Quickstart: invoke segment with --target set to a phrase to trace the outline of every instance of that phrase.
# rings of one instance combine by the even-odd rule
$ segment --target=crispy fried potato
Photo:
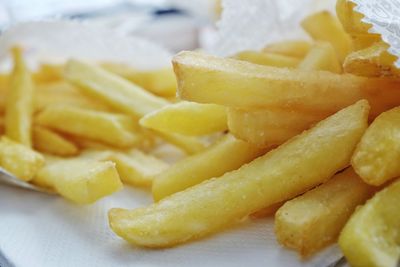
[[[298,66],[299,69],[304,70],[323,70],[330,71],[336,73],[341,73],[342,71],[341,65],[337,58],[336,53],[333,47],[330,43],[326,42],[316,42]]]
[[[160,96],[167,97],[171,97],[176,95],[176,89],[177,85],[175,76],[172,68],[163,68],[154,70],[144,71],[140,71],[136,70],[129,66],[121,64],[105,63],[101,66],[111,72],[131,81],[136,84],[153,93]]]
[[[263,52],[275,53],[283,55],[292,57],[303,58],[309,51],[311,47],[311,43],[307,41],[301,40],[285,40],[287,41],[278,42],[270,44],[263,48]]]
[[[20,48],[16,47],[12,50],[14,62],[14,67],[11,79],[11,86],[6,99],[5,122],[5,132],[7,137],[29,147],[32,145],[32,141],[31,130],[34,98],[34,84],[31,75],[24,62],[22,52]]]
[[[178,93],[182,99],[203,103],[211,103],[246,109],[258,109],[278,107],[296,111],[307,110],[314,112],[332,113],[360,99],[367,99],[371,105],[371,112],[373,117],[384,111],[399,105],[400,101],[400,80],[360,77],[348,74],[337,74],[324,71],[307,71],[258,65],[232,59],[216,57],[195,52],[181,52],[173,58],[174,68],[178,78]]]
[[[356,267],[397,266],[400,256],[400,239],[399,235],[400,223],[400,214],[398,205],[400,200],[400,180],[397,180],[386,188],[379,192],[363,206],[356,210],[347,223],[340,235],[339,240],[339,245],[342,251],[350,265]]]
[[[387,50],[389,46],[382,42],[378,42],[367,48],[357,51],[350,53],[346,58],[343,65],[344,72],[351,73],[360,76],[374,77],[389,76],[400,76],[400,70],[394,66],[394,62],[396,61],[396,57],[390,54]]]
[[[303,257],[307,257],[336,241],[342,229],[357,206],[363,204],[374,192],[375,188],[364,183],[357,175],[351,167],[346,170],[336,175],[327,182],[300,196],[286,202],[275,214],[275,232],[278,240],[283,246],[296,250]]]
[[[171,144],[179,148],[189,155],[198,153],[206,148],[206,144],[201,140],[199,138],[187,136],[179,134],[171,133],[158,132],[154,132],[155,135],[161,138]]]
[[[33,182],[36,184],[55,189],[60,195],[69,200],[78,204],[90,204],[101,198],[111,194],[121,189],[122,185],[114,163],[110,161],[106,161],[102,162],[80,158],[74,158],[72,159],[57,159],[47,160],[47,164],[39,171]]]
[[[352,49],[352,42],[350,37],[344,30],[340,22],[337,18],[327,11],[321,11],[308,16],[301,23],[301,25],[306,32],[314,39],[320,41],[326,41],[332,44],[335,50],[337,55],[340,62],[342,62],[347,55]]]
[[[371,27],[371,25],[366,23],[362,22],[364,15],[354,10],[356,4],[349,0],[336,0],[336,12],[337,16],[346,32],[353,34],[368,34],[368,31]]]
[[[389,180],[400,176],[400,141],[398,137],[400,134],[400,107],[397,107],[381,114],[374,120],[363,136],[355,151],[352,158],[352,165],[355,170],[366,183],[377,186],[383,184]]]
[[[129,147],[134,145],[138,142],[138,137],[135,133],[136,127],[135,121],[130,117],[126,115],[89,110],[71,106],[63,105],[59,106],[51,106],[39,113],[35,121],[40,125],[65,133],[90,139],[119,147]]]
[[[215,133],[215,132],[227,130],[227,121],[226,108],[222,106],[213,104],[201,104],[183,101],[178,103],[166,106],[160,109],[148,114],[141,118],[139,122],[143,127],[159,131],[171,133],[176,133],[186,135],[205,135]]]
[[[79,150],[77,146],[59,134],[44,127],[38,126],[34,126],[33,131],[33,145],[35,149],[41,152],[61,156],[72,156],[78,154]]]
[[[329,178],[335,173],[348,165],[353,151],[366,128],[369,108],[367,101],[359,102],[339,112],[318,124],[313,128],[292,139],[283,145],[235,171],[229,172],[219,178],[207,181],[166,198],[148,207],[131,211],[123,209],[110,209],[109,214],[110,225],[114,232],[128,241],[141,246],[156,247],[163,247],[170,246],[212,233],[264,207],[293,197],[304,192]]]
[[[46,83],[59,81],[63,79],[63,70],[64,66],[62,65],[44,63],[42,65],[41,63],[39,70],[35,73],[34,73],[33,77],[36,83]]]
[[[168,104],[167,101],[148,92],[142,88],[118,76],[99,67],[75,60],[71,60],[66,64],[65,71],[65,75],[68,80],[80,88],[85,94],[94,99],[97,99],[106,103],[117,110],[139,118],[148,113],[158,109]]]
[[[174,193],[178,192],[214,177],[218,177],[229,171],[234,170],[262,154],[262,150],[255,147],[228,134],[214,144],[202,151],[194,155],[185,158],[173,165],[165,171],[155,176],[152,188],[153,197],[156,202]]]
[[[38,153],[26,146],[13,141],[8,138],[3,136],[0,140],[0,166],[18,178],[25,181],[30,181],[44,164],[44,159],[41,154]]]
[[[286,202],[284,200],[283,202],[279,202],[266,207],[259,210],[251,214],[249,217],[253,219],[256,219],[268,217],[274,215],[279,208]]]
[[[372,45],[377,42],[381,42],[381,38],[380,35],[370,34],[353,34],[351,35],[353,46],[354,51],[356,51],[370,47]]]
[[[240,52],[233,56],[233,58],[240,60],[247,61],[255,64],[271,66],[282,67],[295,67],[299,64],[300,60],[299,58],[283,55],[277,53],[265,52],[261,52],[249,50],[248,51],[244,51]]]

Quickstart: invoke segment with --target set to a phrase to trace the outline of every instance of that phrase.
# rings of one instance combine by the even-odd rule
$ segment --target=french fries
[[[0,140],[0,166],[12,174],[16,177],[24,181],[28,181],[32,180],[34,176],[44,164],[44,159],[41,154],[38,153],[26,146],[11,140],[3,135]]]
[[[256,64],[271,66],[284,67],[295,67],[299,64],[300,60],[300,59],[292,56],[282,55],[277,53],[265,52],[260,52],[254,51],[248,50],[250,51],[244,51],[240,52],[233,56],[233,58],[240,60],[247,61]]]
[[[232,59],[215,57],[195,52],[181,52],[173,58],[174,69],[178,78],[178,94],[183,99],[203,103],[213,103],[237,108],[250,109],[257,109],[283,107],[289,110],[306,110],[331,114],[337,110],[351,104],[360,99],[367,99],[371,106],[371,117],[375,116],[382,112],[400,104],[400,81],[395,79],[364,78],[347,74],[343,75],[322,71],[307,71],[258,65]]]
[[[399,236],[400,222],[400,215],[398,208],[398,204],[400,200],[400,180],[397,180],[386,188],[379,192],[363,206],[356,210],[347,223],[340,235],[339,241],[339,245],[342,251],[350,265],[356,267],[397,266],[400,256]]]
[[[155,134],[163,139],[179,148],[189,155],[198,153],[206,148],[206,143],[201,140],[195,137],[185,136],[180,134],[161,132],[155,132]]]
[[[371,196],[375,189],[362,181],[351,167],[346,170],[336,175],[327,182],[311,190],[300,196],[286,202],[275,214],[275,231],[278,241],[286,247],[294,249],[303,257],[307,257],[328,245],[335,242],[348,219],[358,205],[362,204]]]
[[[351,154],[367,126],[369,106],[365,100],[359,102],[341,111],[319,123],[313,128],[292,139],[283,145],[235,171],[229,172],[217,179],[213,179],[174,195],[148,207],[131,211],[122,209],[110,209],[109,214],[110,225],[114,232],[128,241],[137,245],[151,247],[163,247],[170,246],[209,234],[264,207],[293,197],[326,180],[336,172],[349,165]]]
[[[183,159],[175,164],[165,171],[155,176],[152,188],[153,200],[158,201],[174,193],[178,192],[214,177],[218,177],[229,171],[234,170],[246,163],[261,155],[262,150],[252,145],[237,139],[228,134],[212,145],[199,153]]]
[[[72,156],[78,154],[79,150],[77,146],[59,134],[44,127],[38,126],[34,126],[33,131],[33,147],[37,150],[41,152],[61,156]]]
[[[129,147],[135,145],[139,137],[135,133],[136,126],[134,120],[128,116],[120,114],[115,114],[91,110],[88,110],[76,107],[64,105],[65,106],[52,106],[45,109],[37,116],[36,120],[39,125],[45,126],[58,131],[77,136],[79,136],[112,145],[118,147]]]
[[[67,199],[78,204],[90,204],[101,198],[111,194],[121,189],[122,185],[114,163],[109,161],[100,162],[100,161],[87,160],[80,158],[75,158],[73,159],[52,159],[37,173],[37,177],[34,179],[34,183],[55,189],[58,193]]]
[[[389,180],[400,176],[400,141],[397,136],[400,132],[400,107],[397,107],[381,114],[374,120],[362,138],[356,149],[352,158],[352,165],[355,170],[366,183],[377,186],[383,184]]]
[[[333,47],[330,43],[326,42],[316,42],[310,50],[306,55],[303,60],[299,63],[298,68],[302,70],[323,70],[330,71],[334,73],[341,73],[342,69],[340,63],[337,58],[336,53]]]
[[[344,30],[339,20],[327,11],[322,11],[308,16],[300,23],[303,28],[313,39],[321,41],[326,41],[332,44],[341,63],[347,55],[352,49],[352,42],[350,37]]]
[[[225,107],[213,104],[200,104],[193,102],[188,102],[184,101],[175,104],[169,105],[146,115],[140,119],[139,124],[146,128],[169,133],[176,133],[186,135],[205,135],[227,130],[227,120],[226,109]]]
[[[310,42],[302,40],[286,40],[286,41],[270,44],[263,48],[263,52],[275,53],[283,55],[292,57],[303,58],[309,51],[311,47],[312,46]]]
[[[349,0],[336,0],[336,12],[337,16],[346,32],[353,34],[368,34],[368,32],[372,25],[362,22],[364,16],[360,13],[354,10],[356,4]]]
[[[22,52],[20,48],[16,47],[13,50],[14,67],[11,79],[11,88],[8,90],[5,114],[5,133],[9,138],[25,145],[31,147],[32,140],[31,131],[33,108],[34,84],[30,73],[26,66],[22,56]]]
[[[354,74],[360,76],[374,77],[389,76],[398,76],[400,72],[394,65],[395,60],[396,62],[396,57],[392,55],[387,52],[388,45],[382,42],[377,42],[369,47],[352,53],[347,56],[344,62],[343,67],[345,72]]]

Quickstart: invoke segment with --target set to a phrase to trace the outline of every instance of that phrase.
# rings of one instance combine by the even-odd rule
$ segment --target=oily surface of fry
[[[170,246],[209,234],[264,207],[293,197],[307,190],[331,177],[334,173],[348,165],[354,148],[367,126],[367,120],[369,108],[367,101],[360,101],[319,123],[313,128],[292,139],[278,148],[257,159],[235,171],[229,172],[219,178],[210,180],[164,199],[148,207],[131,211],[123,209],[113,209],[109,211],[109,220],[111,228],[120,236],[130,242],[141,246],[156,247]]]
[[[399,234],[400,224],[400,214],[398,206],[400,199],[400,180],[397,180],[379,192],[353,214],[341,233],[339,239],[339,245],[344,255],[351,266],[358,267],[397,266],[400,256],[400,238]]]

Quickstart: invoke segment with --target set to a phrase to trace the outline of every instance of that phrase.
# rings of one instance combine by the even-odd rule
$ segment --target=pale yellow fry
[[[44,164],[44,159],[41,154],[34,151],[28,147],[11,140],[3,135],[0,140],[0,166],[18,178],[25,181],[30,181]]]
[[[328,245],[336,241],[342,229],[357,206],[363,204],[374,192],[375,188],[364,183],[357,175],[351,167],[344,171],[344,172],[337,174],[327,182],[306,193],[287,202],[275,213],[275,231],[278,242],[286,247],[296,250],[303,257],[307,257],[317,252]]]
[[[31,75],[25,64],[20,48],[15,47],[13,50],[14,67],[11,79],[11,86],[6,99],[5,122],[5,128],[6,136],[16,141],[29,147],[31,147],[32,143],[31,129],[33,109],[34,85]]]
[[[114,163],[109,161],[100,162],[81,158],[75,158],[71,159],[55,159],[51,160],[38,172],[37,177],[33,180],[34,183],[55,189],[60,195],[69,200],[78,204],[90,204],[121,189],[122,185]]]
[[[268,52],[275,53],[287,56],[302,58],[306,55],[311,47],[311,43],[307,41],[301,40],[285,40],[287,41],[278,42],[270,44],[263,48],[263,52]]]
[[[346,32],[353,34],[368,34],[368,31],[371,27],[371,25],[361,21],[364,15],[354,10],[356,4],[349,0],[336,0],[336,12],[337,16]]]
[[[400,107],[397,107],[381,114],[374,120],[363,136],[355,151],[352,158],[352,165],[355,170],[366,183],[373,185],[381,185],[389,180],[400,176],[400,141],[399,137],[400,133]]]
[[[40,66],[39,70],[33,75],[35,82],[40,84],[53,82],[60,81],[63,79],[63,70],[64,66],[60,64],[56,64],[42,63]]]
[[[131,117],[124,115],[84,109],[76,107],[64,105],[65,106],[51,106],[42,111],[37,117],[37,123],[40,125],[45,126],[58,131],[73,135],[95,140],[119,147],[129,147],[134,145],[138,142],[138,137],[135,133],[136,129],[136,123]]]
[[[304,70],[324,70],[336,73],[341,73],[342,71],[341,65],[337,58],[336,53],[333,47],[330,43],[326,42],[316,42],[298,66],[299,69]]]
[[[387,52],[389,46],[382,42],[377,42],[369,47],[361,50],[350,53],[346,58],[343,64],[343,68],[345,72],[350,73],[361,76],[375,77],[388,76],[399,76],[400,72],[394,65],[397,58]]]
[[[162,132],[175,133],[186,135],[205,135],[215,133],[215,132],[227,130],[227,121],[226,108],[222,106],[213,104],[198,104],[200,103],[182,101],[178,103],[169,105],[146,115],[140,119],[139,123],[144,127]]]
[[[84,156],[93,158],[99,160],[107,160],[115,162],[117,170],[121,179],[124,183],[129,184],[135,186],[139,186],[150,187],[152,184],[154,176],[163,171],[167,169],[169,165],[163,161],[151,155],[143,153],[142,151],[136,149],[125,152],[112,150],[92,151],[87,151],[83,153]]]
[[[347,223],[340,235],[339,240],[339,245],[350,266],[357,267],[397,266],[400,256],[400,238],[399,234],[400,224],[400,214],[399,210],[400,194],[400,180],[397,180],[387,187],[378,193],[363,206],[356,210]]]
[[[350,37],[344,30],[340,22],[337,18],[327,11],[321,11],[308,16],[301,23],[302,28],[314,39],[320,41],[326,41],[332,44],[339,59],[341,63],[347,55],[352,49],[352,42]]]
[[[55,155],[64,156],[72,156],[78,154],[79,151],[77,146],[59,134],[44,127],[38,126],[34,126],[33,131],[33,145],[35,149],[41,152]]]
[[[176,79],[174,73],[171,67],[145,71],[140,71],[133,68],[129,66],[121,64],[109,63],[103,63],[102,67],[111,72],[131,81],[136,84],[153,93],[160,96],[167,97],[171,97],[176,95],[176,86],[177,88]]]
[[[105,70],[100,67],[91,65],[87,63],[76,60],[71,60],[67,62],[65,69],[65,75],[68,80],[79,87],[85,94],[95,99],[101,100],[117,110],[139,118],[150,112],[158,109],[168,104],[166,100],[153,95],[142,88],[112,73]]]
[[[154,132],[154,134],[160,137],[169,143],[173,144],[174,145],[190,155],[195,154],[205,149],[206,146],[204,142],[198,138],[194,137],[187,136],[179,134],[171,133],[158,132]]]
[[[181,52],[173,58],[174,67],[178,80],[178,92],[181,98],[189,101],[218,104],[233,107],[247,109],[259,109],[275,107],[296,110],[309,110],[315,112],[332,113],[361,99],[366,99],[370,102],[373,116],[391,108],[400,105],[400,81],[395,79],[366,78],[345,74],[337,74],[324,71],[305,71],[294,69],[272,67],[259,65],[227,58],[220,58],[196,52]]]
[[[153,197],[156,202],[174,193],[178,192],[214,177],[218,177],[229,171],[237,169],[244,164],[252,160],[262,154],[262,150],[255,147],[228,134],[211,146],[196,154],[185,158],[173,165],[165,171],[155,176],[152,188]]]
[[[249,51],[244,51],[240,52],[233,56],[233,58],[246,61],[257,64],[270,66],[283,67],[295,67],[299,64],[300,60],[299,58],[283,55],[276,53],[266,52],[262,52],[247,50]]]
[[[293,197],[304,192],[329,178],[336,172],[348,166],[352,152],[367,126],[367,122],[369,106],[365,100],[357,103],[339,112],[318,124],[312,129],[301,134],[274,150],[235,171],[229,172],[217,179],[212,179],[173,195],[146,208],[131,211],[123,209],[113,209],[109,211],[109,218],[111,229],[129,242],[142,246],[155,247],[170,246],[212,233],[264,207]]]

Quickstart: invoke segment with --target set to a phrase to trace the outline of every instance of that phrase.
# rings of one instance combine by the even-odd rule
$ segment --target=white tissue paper
[[[20,188],[0,186],[0,250],[9,263],[18,267],[79,266],[195,266],[312,266],[325,267],[338,260],[342,256],[336,245],[330,247],[305,262],[295,253],[279,246],[274,236],[272,219],[247,220],[212,236],[173,248],[152,250],[131,246],[114,234],[108,226],[107,212],[110,208],[117,207],[132,209],[150,204],[152,200],[149,191],[128,187],[89,206],[78,206],[70,203],[59,197]],[[111,60],[131,64],[138,68],[147,69],[169,65],[172,54],[157,45],[143,39],[124,36],[107,30],[69,22],[32,22],[13,27],[0,37],[0,60],[5,59],[9,47],[15,43],[21,44],[26,48],[29,58],[33,63],[40,61],[59,62],[71,57],[93,60]],[[224,8],[221,19],[218,23],[218,39],[208,52],[224,56],[246,49],[259,49],[269,42],[301,36],[305,37],[299,26],[299,21],[309,13],[323,9],[334,10],[334,0],[254,0],[248,1],[231,0],[223,2]],[[392,52],[398,54],[399,42],[391,42],[395,39],[392,27],[385,27],[388,33],[385,41],[391,44]],[[381,6],[387,13],[397,7],[394,0],[380,1]],[[360,4],[359,8],[368,10],[372,5]],[[0,255],[0,266],[8,264]],[[354,0],[355,2],[374,3],[378,1],[362,1]],[[365,19],[376,20],[377,15]],[[391,9],[387,8],[387,2],[391,4]],[[374,30],[382,30],[376,26]]]

